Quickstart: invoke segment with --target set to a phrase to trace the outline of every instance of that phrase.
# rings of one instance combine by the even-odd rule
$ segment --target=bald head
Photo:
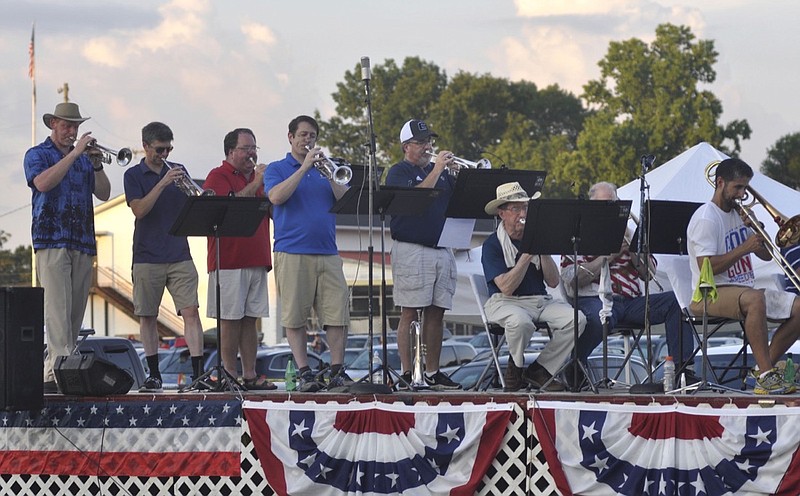
[[[617,193],[617,187],[613,183],[607,182],[598,182],[591,187],[589,191],[589,200],[609,200],[614,201],[618,200]]]

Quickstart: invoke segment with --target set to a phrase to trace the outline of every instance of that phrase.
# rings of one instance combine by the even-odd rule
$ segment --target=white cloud
[[[627,8],[632,4],[639,3],[632,0],[605,0],[601,1],[593,0],[514,0],[518,16],[527,17],[543,17],[561,15],[584,15],[607,14]]]
[[[269,46],[275,45],[277,40],[271,29],[267,26],[256,22],[247,22],[242,25],[241,30],[246,37],[248,42],[252,44],[263,44]]]

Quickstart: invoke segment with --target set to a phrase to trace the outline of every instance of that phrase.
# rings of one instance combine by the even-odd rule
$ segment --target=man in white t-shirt
[[[800,335],[800,300],[793,294],[782,291],[753,288],[755,277],[751,257],[752,253],[764,260],[772,259],[763,237],[751,231],[740,215],[737,201],[743,199],[754,171],[743,160],[730,158],[721,162],[716,169],[715,190],[712,200],[699,208],[692,217],[687,230],[688,248],[693,287],[697,287],[704,258],[709,258],[718,294],[717,300],[708,304],[708,315],[744,320],[744,327],[757,367],[751,371],[756,380],[755,394],[787,394],[796,391],[794,383],[786,383],[774,365]],[[767,320],[781,322],[770,344],[768,340]],[[691,303],[690,310],[696,315],[703,315],[703,301]]]

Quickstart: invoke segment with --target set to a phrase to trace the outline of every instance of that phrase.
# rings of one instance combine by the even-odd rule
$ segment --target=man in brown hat
[[[91,282],[93,258],[96,254],[92,195],[103,201],[110,197],[110,182],[103,170],[100,151],[89,147],[94,141],[89,132],[78,135],[78,127],[89,117],[82,117],[76,103],[59,103],[52,114],[45,114],[42,119],[52,133],[44,142],[28,150],[24,158],[24,168],[27,182],[32,192],[32,237],[37,276],[44,291],[44,310],[48,353],[44,369],[45,393],[57,393],[54,371],[55,356],[70,354],[75,346],[83,319]]]
[[[487,214],[499,216],[501,222],[496,231],[483,244],[481,260],[490,297],[485,306],[487,319],[504,328],[509,350],[509,359],[504,378],[507,391],[516,391],[527,385],[534,388],[552,391],[563,391],[565,386],[552,376],[564,363],[573,348],[574,310],[569,304],[553,300],[547,292],[545,284],[553,289],[559,282],[559,270],[551,256],[538,256],[520,252],[528,205],[530,197],[517,181],[500,185],[496,190],[496,198],[487,203],[485,210]],[[552,337],[535,362],[524,369],[524,352],[536,328],[534,322],[545,323],[551,328]],[[586,324],[585,316],[579,312],[578,330],[581,334]]]

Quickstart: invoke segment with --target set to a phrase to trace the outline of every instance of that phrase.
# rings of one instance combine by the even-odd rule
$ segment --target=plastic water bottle
[[[785,362],[784,377],[785,381],[793,384],[795,382],[796,374],[796,367],[793,361],[792,355],[793,354],[789,353]]]
[[[383,366],[380,356],[379,352],[375,349],[373,356],[373,366],[375,371],[372,375],[372,380],[373,384],[383,384]]]
[[[297,378],[296,369],[292,359],[290,358],[287,363],[285,374],[285,387],[286,391],[295,391],[297,386]]]
[[[665,359],[663,367],[663,383],[665,392],[671,391],[675,389],[675,365],[672,356],[668,355]]]

